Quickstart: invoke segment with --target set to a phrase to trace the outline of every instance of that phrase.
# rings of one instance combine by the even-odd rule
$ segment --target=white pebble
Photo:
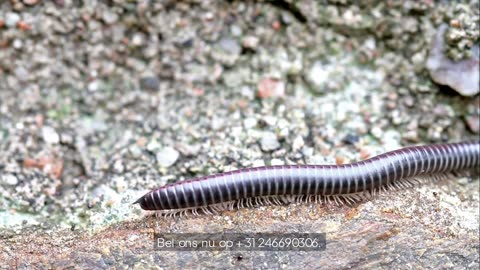
[[[263,151],[272,151],[277,149],[280,147],[280,143],[278,141],[277,137],[274,133],[270,132],[265,132],[262,137],[261,140],[261,147]]]
[[[153,152],[157,151],[160,147],[161,146],[158,142],[158,141],[154,139],[152,140],[148,143],[146,147],[148,151]]]
[[[23,43],[22,40],[19,39],[15,39],[13,43],[13,47],[16,49],[21,49],[23,47]]]
[[[15,186],[18,182],[17,176],[16,178],[15,176],[11,174],[7,174],[2,177],[2,182],[6,184],[11,186]]]
[[[382,137],[383,133],[382,129],[378,127],[374,127],[371,129],[371,133],[375,138],[380,139]]]
[[[88,89],[90,92],[94,92],[97,91],[99,86],[98,81],[93,81],[88,84]]]
[[[60,140],[60,138],[58,134],[55,130],[55,129],[49,126],[44,126],[42,129],[42,135],[43,139],[46,143],[53,144],[58,144]]]
[[[250,129],[256,126],[257,124],[257,119],[250,117],[248,118],[246,118],[243,123],[245,128],[248,129]]]
[[[20,20],[20,16],[16,13],[10,12],[11,13],[7,13],[5,17],[5,22],[6,26],[11,28],[16,26],[17,24]]]
[[[179,157],[179,152],[173,148],[171,147],[165,147],[159,151],[156,155],[157,162],[159,166],[164,167],[169,167],[173,165],[177,160]]]
[[[253,160],[252,167],[258,167],[265,166],[265,164],[263,160],[255,160],[254,162]]]
[[[293,142],[293,146],[292,147],[295,152],[301,149],[304,145],[304,141],[302,137],[301,136],[297,136],[294,140]]]
[[[271,161],[271,165],[274,166],[279,165],[283,165],[285,164],[284,161],[283,161],[279,159],[272,159]]]
[[[116,173],[123,173],[124,169],[124,166],[121,160],[117,160],[114,164],[113,169],[114,169]]]

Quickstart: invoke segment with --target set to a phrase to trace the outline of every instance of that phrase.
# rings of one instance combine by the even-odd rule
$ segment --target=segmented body
[[[468,142],[409,147],[385,153],[363,161],[342,165],[289,165],[249,168],[202,177],[167,185],[154,190],[146,194],[137,201],[144,210],[197,209],[207,209],[213,205],[245,200],[254,201],[258,198],[271,198],[275,203],[280,197],[291,196],[302,196],[306,198],[314,196],[332,197],[338,197],[372,192],[390,187],[401,186],[402,180],[412,179],[419,176],[434,176],[444,173],[455,172],[480,166],[480,141],[476,142]]]

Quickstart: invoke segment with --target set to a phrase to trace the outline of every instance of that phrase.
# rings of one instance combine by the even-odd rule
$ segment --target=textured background
[[[425,67],[434,34],[442,22],[447,24],[445,54],[458,61],[479,61],[469,48],[478,43],[478,1],[459,3],[423,1],[299,1],[137,1],[13,0],[0,2],[0,265],[6,267],[52,266],[61,268],[72,265],[105,268],[117,264],[135,268],[158,267],[276,268],[313,267],[344,268],[353,266],[396,268],[478,267],[479,217],[478,181],[462,177],[405,191],[387,193],[376,199],[353,207],[312,205],[249,209],[194,219],[153,221],[131,203],[149,189],[196,176],[251,166],[278,164],[330,164],[351,162],[407,145],[455,141],[479,138],[479,96],[466,97],[447,87],[435,85]],[[320,253],[244,253],[212,252],[192,253],[152,252],[152,232],[220,232],[225,231],[327,232],[327,251]]]

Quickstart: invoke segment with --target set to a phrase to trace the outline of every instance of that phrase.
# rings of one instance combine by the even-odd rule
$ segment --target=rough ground
[[[432,268],[475,269],[479,267],[478,244],[479,181],[469,182],[463,179],[457,182],[437,183],[414,189],[383,195],[372,201],[352,207],[345,206],[293,205],[286,207],[265,207],[228,212],[215,216],[176,219],[157,219],[151,216],[114,225],[102,231],[92,234],[77,231],[25,230],[19,235],[12,232],[2,236],[1,243],[6,249],[0,256],[8,267],[31,268],[43,267],[62,268],[73,267],[95,269],[112,267],[140,269],[150,268],[157,269],[173,268],[191,269],[200,268],[277,269],[320,268],[333,269],[358,268],[362,269],[379,268]],[[327,236],[327,249],[322,252],[254,252],[249,251],[223,252],[190,252],[154,251],[153,246],[153,232],[161,233],[196,232],[220,233],[225,232],[325,232]]]
[[[479,268],[479,179],[456,178],[440,183],[433,183],[407,191],[391,192],[354,207],[314,205],[245,209],[216,216],[174,220],[153,220],[131,203],[149,189],[191,177],[244,167],[277,164],[329,164],[350,162],[407,145],[465,140],[479,138],[479,96],[463,97],[450,88],[433,83],[425,66],[432,38],[441,24],[446,23],[446,55],[456,60],[468,59],[471,46],[478,43],[478,1],[438,3],[430,1],[368,1],[364,4],[347,1],[141,1],[12,0],[0,2],[0,268],[108,268],[119,264],[123,268],[284,268],[312,267],[335,268]],[[219,232],[230,231],[327,232],[327,250],[321,253],[267,252],[217,252],[181,253],[153,251],[152,232]]]

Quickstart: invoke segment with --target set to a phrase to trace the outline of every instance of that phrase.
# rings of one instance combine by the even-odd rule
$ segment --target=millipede
[[[408,188],[426,179],[431,180],[441,179],[445,176],[476,168],[480,165],[480,141],[439,144],[407,147],[389,152],[364,160],[348,164],[336,165],[283,165],[248,168],[201,177],[166,185],[148,192],[136,201],[143,210],[160,211],[164,215],[189,214],[214,214],[224,210],[231,210],[244,207],[273,204],[279,205],[294,202],[315,202],[354,203],[371,197],[381,191],[397,188]]]

